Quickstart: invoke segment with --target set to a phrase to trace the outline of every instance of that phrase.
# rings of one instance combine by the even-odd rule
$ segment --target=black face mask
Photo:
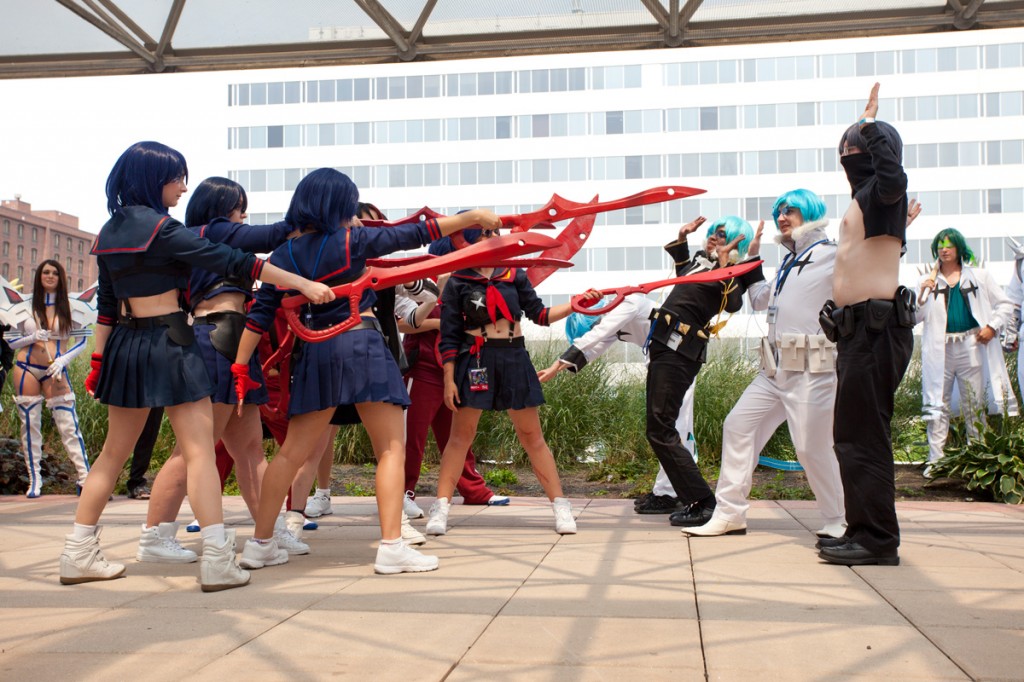
[[[840,157],[840,162],[844,169],[851,186],[855,191],[859,190],[864,184],[874,176],[874,170],[871,160],[871,156],[866,153],[854,153]]]

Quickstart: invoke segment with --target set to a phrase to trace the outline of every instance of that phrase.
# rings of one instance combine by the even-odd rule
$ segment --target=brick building
[[[57,211],[33,211],[31,205],[16,195],[14,199],[0,201],[0,275],[9,280],[17,279],[24,284],[24,293],[31,293],[33,278],[37,264],[46,259],[58,260],[64,267],[67,273],[69,290],[73,292],[81,291],[94,283],[98,276],[96,259],[89,254],[95,235],[78,229],[78,217]]]

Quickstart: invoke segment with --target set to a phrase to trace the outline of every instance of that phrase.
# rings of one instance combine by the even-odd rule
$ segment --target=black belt
[[[499,338],[479,337],[467,334],[463,342],[469,346],[473,346],[478,338],[483,338],[484,345],[497,348],[509,348],[518,347],[525,348],[525,336],[509,338]]]
[[[232,316],[245,316],[245,314],[235,311],[217,311],[206,314],[208,315],[197,316],[193,318],[193,325],[216,325],[219,320]]]
[[[173,327],[181,320],[187,324],[186,314],[182,311],[163,315],[148,317],[131,317],[119,316],[117,324],[134,330],[143,329],[150,329],[163,326]]]

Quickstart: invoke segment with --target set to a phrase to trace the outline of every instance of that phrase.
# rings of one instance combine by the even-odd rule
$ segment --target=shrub
[[[986,425],[981,421],[975,422],[979,431],[978,435],[946,450],[944,457],[931,465],[932,476],[962,479],[969,490],[987,491],[995,500],[1011,504],[1021,504],[1024,500],[1024,460],[1021,455],[1024,451],[1024,433],[1019,416],[1002,419],[992,419],[993,425]]]

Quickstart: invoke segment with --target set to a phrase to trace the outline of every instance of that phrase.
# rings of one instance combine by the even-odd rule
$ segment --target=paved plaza
[[[1024,680],[1024,508],[993,504],[920,502],[898,504],[903,536],[900,567],[842,568],[821,563],[812,547],[819,516],[810,502],[753,502],[747,535],[686,539],[661,516],[636,516],[630,500],[575,500],[579,534],[556,536],[549,504],[536,498],[514,498],[510,507],[453,507],[449,535],[429,541],[424,550],[442,557],[440,571],[379,577],[371,571],[378,531],[373,498],[334,497],[334,515],[323,518],[320,529],[306,534],[313,551],[282,566],[254,571],[249,587],[217,593],[200,593],[196,565],[137,563],[134,557],[146,503],[119,498],[108,505],[101,539],[108,559],[128,563],[126,579],[76,586],[58,584],[58,557],[75,508],[75,497],[47,496],[37,500],[0,497],[0,680],[397,680],[519,680],[561,682],[573,680],[892,680]],[[246,539],[253,526],[240,497],[225,498],[226,519]],[[199,537],[180,532],[183,545],[200,552]]]

